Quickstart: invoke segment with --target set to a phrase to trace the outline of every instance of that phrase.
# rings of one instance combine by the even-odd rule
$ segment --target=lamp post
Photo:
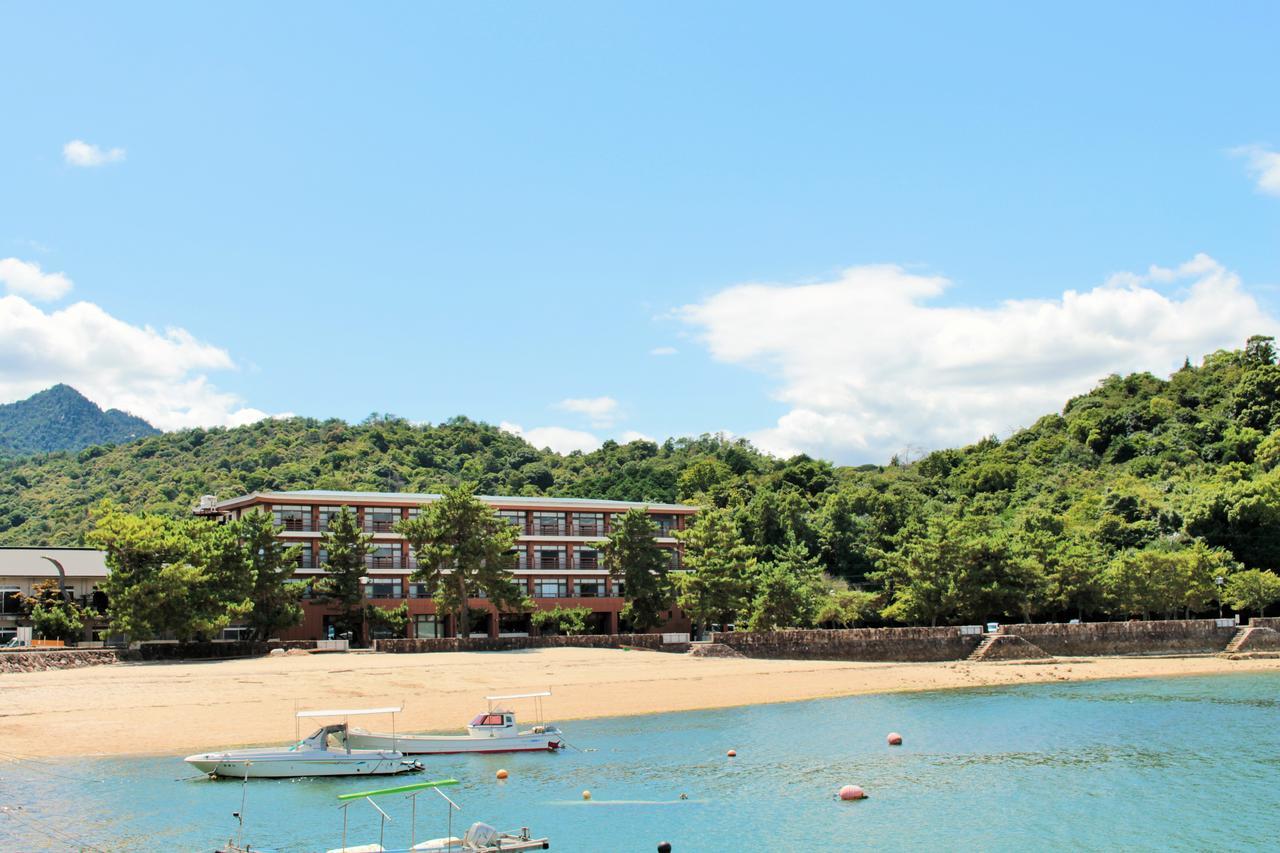
[[[1219,613],[1219,618],[1223,618],[1222,595],[1225,582],[1225,578],[1222,576],[1217,576],[1214,580],[1218,590],[1217,599],[1218,597]]]

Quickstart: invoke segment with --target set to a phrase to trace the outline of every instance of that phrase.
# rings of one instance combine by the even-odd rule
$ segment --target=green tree
[[[364,617],[372,632],[381,629],[393,636],[402,637],[409,620],[408,602],[404,602],[397,608],[386,608],[371,604],[365,606]]]
[[[22,596],[19,604],[37,635],[43,639],[73,642],[78,639],[84,626],[84,611],[80,606],[64,597],[59,578],[51,578],[35,584],[32,596]]]
[[[662,613],[672,607],[674,594],[668,571],[668,552],[656,543],[658,529],[644,509],[634,508],[615,518],[610,537],[598,544],[604,566],[612,578],[623,582],[627,601],[621,614],[639,631],[644,632],[662,622]]]
[[[300,601],[303,588],[298,584],[291,584],[301,549],[297,546],[289,547],[278,536],[285,528],[273,526],[271,514],[264,512],[254,512],[248,514],[236,523],[246,551],[253,582],[251,597],[253,604],[248,623],[254,637],[259,640],[267,640],[274,631],[302,624],[304,616]]]
[[[810,555],[803,545],[793,540],[780,554],[778,559],[760,566],[756,582],[756,591],[750,606],[748,629],[752,631],[767,631],[782,628],[802,628],[812,626],[822,598],[821,580],[822,576],[818,560]]]
[[[248,614],[252,607],[247,561],[237,538],[229,527],[196,520],[178,520],[156,515],[135,515],[123,512],[106,501],[94,509],[94,526],[87,538],[88,543],[105,551],[110,573],[102,588],[109,598],[108,616],[113,630],[140,641],[167,636],[182,640],[211,636]]]
[[[743,541],[730,511],[721,509],[707,509],[696,516],[691,525],[676,535],[684,544],[684,566],[688,571],[675,576],[676,602],[697,627],[711,623],[727,624],[733,622],[750,600],[750,580],[757,567],[751,548]]]
[[[1154,546],[1146,549],[1126,551],[1114,558],[1104,573],[1104,582],[1115,613],[1119,615],[1141,614],[1145,620],[1154,613],[1172,617],[1185,600],[1185,580],[1187,572],[1188,557],[1179,550],[1162,546]]]
[[[820,599],[814,617],[814,623],[821,625],[832,625],[845,628],[867,621],[877,614],[880,602],[880,596],[874,592],[850,589],[833,583]]]
[[[500,610],[528,609],[529,603],[513,574],[520,531],[496,515],[492,507],[474,496],[472,486],[464,485],[445,490],[440,500],[424,505],[419,516],[399,524],[396,529],[409,541],[419,567],[412,578],[428,587],[440,612],[455,614],[456,634],[464,637],[469,629],[471,617],[468,601],[471,596],[485,596]]]
[[[1236,611],[1254,611],[1260,617],[1264,615],[1267,607],[1280,600],[1280,578],[1274,573],[1266,570],[1250,569],[1231,574],[1226,580],[1224,600]]]
[[[555,607],[550,609],[536,610],[531,614],[531,624],[541,632],[554,631],[571,636],[585,634],[587,630],[587,620],[593,611],[587,607],[577,607],[567,608]]]
[[[328,530],[324,533],[323,546],[327,553],[326,574],[315,583],[314,588],[318,598],[336,605],[339,610],[336,627],[340,633],[349,632],[356,642],[363,642],[365,621],[363,579],[367,573],[366,559],[372,549],[372,536],[362,532],[355,513],[348,506],[342,506],[337,514],[330,516]]]

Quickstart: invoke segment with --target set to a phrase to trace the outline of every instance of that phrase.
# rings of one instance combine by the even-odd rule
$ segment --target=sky
[[[1272,3],[874,4],[832,3],[2,3],[0,22],[0,403],[66,381],[102,405],[128,409],[165,429],[238,424],[286,413],[357,421],[377,411],[433,424],[462,413],[564,452],[622,440],[727,432],[782,456],[803,452],[853,465],[1011,433],[1118,371],[1168,373],[1190,358],[1280,330],[1280,7]]]

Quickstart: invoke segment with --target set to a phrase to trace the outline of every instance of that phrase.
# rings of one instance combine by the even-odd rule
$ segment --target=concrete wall
[[[677,650],[669,646],[664,647],[661,634],[622,634],[616,635],[547,636],[531,637],[403,639],[375,641],[375,651],[395,653],[455,652],[460,651],[505,651],[536,648],[611,648],[632,647],[653,650]],[[688,648],[687,644],[677,649],[682,651]]]
[[[1280,630],[1280,617],[1254,617],[1249,620],[1249,625],[1253,627],[1261,627],[1270,628],[1274,630]]]
[[[726,645],[750,657],[866,661],[940,661],[964,659],[971,654],[981,640],[980,634],[962,634],[959,627],[936,628],[879,628],[832,630],[794,630],[770,632],[718,632],[713,635],[712,641]]]
[[[1074,624],[1055,623],[1006,625],[1000,628],[1001,633],[1022,637],[1053,656],[1088,656],[1222,652],[1237,630],[1234,625],[1218,626],[1215,619],[1191,620],[1105,622]]]

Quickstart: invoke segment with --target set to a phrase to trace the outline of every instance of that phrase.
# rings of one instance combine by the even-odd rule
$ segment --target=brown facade
[[[615,517],[634,507],[644,507],[660,527],[659,544],[670,551],[672,569],[680,569],[681,546],[672,534],[685,526],[695,507],[570,499],[483,497],[497,513],[521,530],[516,575],[539,610],[560,607],[589,607],[592,612],[588,631],[614,634],[627,629],[620,616],[625,600],[602,566],[594,544],[609,535]],[[423,504],[436,500],[436,495],[320,492],[256,493],[216,504],[220,514],[236,519],[248,511],[271,510],[277,525],[285,528],[281,538],[304,549],[296,577],[303,580],[324,575],[323,537],[330,514],[345,506],[355,512],[360,526],[373,537],[375,552],[368,559],[367,603],[390,608],[407,602],[410,618],[405,637],[458,636],[451,616],[436,620],[435,603],[416,588],[411,576],[417,568],[407,542],[395,530],[395,525],[416,515]],[[471,633],[494,637],[532,633],[528,614],[501,614],[484,598],[469,601],[475,620]],[[281,639],[321,639],[327,634],[327,619],[337,612],[322,603],[306,600],[304,624],[281,635]],[[678,611],[672,611],[661,631],[689,631],[689,621]]]

